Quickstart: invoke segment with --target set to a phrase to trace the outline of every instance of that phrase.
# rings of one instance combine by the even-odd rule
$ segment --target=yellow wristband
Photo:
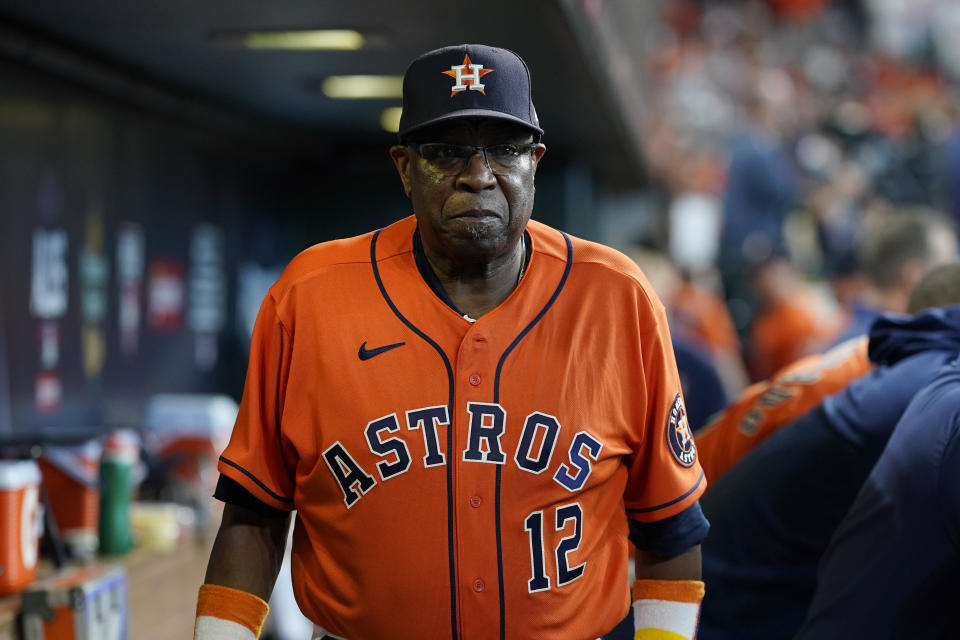
[[[259,636],[264,621],[269,610],[268,604],[257,596],[244,591],[213,584],[204,584],[199,588],[194,640],[256,640]]]
[[[703,581],[690,580],[636,580],[633,589],[633,604],[635,635],[633,640],[695,640],[698,625],[700,606],[705,590]]]

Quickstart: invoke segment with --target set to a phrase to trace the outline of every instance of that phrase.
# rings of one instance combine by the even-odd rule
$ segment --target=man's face
[[[460,172],[442,171],[416,151],[417,147],[397,146],[390,149],[407,195],[411,198],[423,242],[428,252],[461,265],[486,263],[509,252],[519,239],[531,215],[534,201],[534,178],[537,164],[546,148],[539,144],[516,167],[507,172],[500,170],[495,174],[485,163],[482,154],[476,153],[467,160]],[[442,143],[483,147],[499,144],[529,144],[532,140],[531,132],[523,127],[490,119],[468,119],[437,125],[411,136],[418,143]]]

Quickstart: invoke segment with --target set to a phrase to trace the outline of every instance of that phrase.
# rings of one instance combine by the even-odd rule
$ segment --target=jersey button
[[[483,580],[478,578],[473,583],[473,587],[474,591],[478,593],[482,592],[485,588],[485,584]]]
[[[474,373],[469,376],[468,381],[470,385],[474,386],[478,386],[481,382],[481,375]]]
[[[471,507],[475,508],[479,508],[482,503],[482,499],[479,495],[475,495],[469,498],[469,503]]]

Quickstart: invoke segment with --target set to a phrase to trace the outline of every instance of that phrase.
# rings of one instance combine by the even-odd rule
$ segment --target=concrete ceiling
[[[600,183],[616,188],[636,185],[642,172],[638,154],[619,115],[609,77],[603,77],[593,51],[585,50],[576,36],[584,25],[572,25],[571,0],[486,0],[481,3],[456,3],[426,0],[388,2],[368,0],[123,0],[0,0],[0,26],[22,32],[162,86],[176,88],[223,108],[280,123],[319,141],[349,139],[388,144],[391,139],[379,126],[380,113],[388,106],[399,106],[399,100],[331,100],[318,90],[319,79],[338,74],[402,74],[409,61],[423,51],[449,44],[480,42],[514,49],[529,63],[534,78],[534,96],[551,155],[586,163]],[[285,28],[352,28],[376,33],[375,44],[358,52],[318,52],[249,50],[217,43],[210,35],[220,31]]]

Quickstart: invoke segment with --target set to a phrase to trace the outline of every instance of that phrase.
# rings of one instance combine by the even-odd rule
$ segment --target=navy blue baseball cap
[[[405,73],[403,85],[403,106],[398,135],[402,141],[421,128],[452,119],[473,117],[492,118],[516,123],[532,130],[538,140],[543,133],[534,107],[529,69],[523,60],[513,51],[478,44],[466,44],[446,47],[425,53],[412,62]]]

